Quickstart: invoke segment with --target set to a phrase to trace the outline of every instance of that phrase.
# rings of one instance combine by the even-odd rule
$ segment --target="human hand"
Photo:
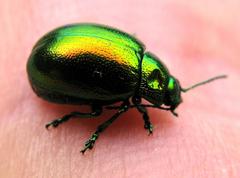
[[[0,126],[0,177],[97,177],[161,177],[165,178],[180,177],[226,177],[237,178],[240,174],[240,117],[239,106],[240,94],[239,63],[240,52],[238,48],[240,44],[238,12],[239,2],[235,1],[220,3],[216,1],[207,2],[161,1],[101,1],[85,1],[79,2],[75,0],[67,1],[13,1],[0,1],[1,42],[0,47],[0,113],[1,117]],[[26,63],[32,47],[39,37],[58,26],[74,22],[95,22],[113,26],[129,33],[133,32],[139,39],[145,43],[148,50],[156,54],[166,65],[174,76],[179,79],[183,87],[219,74],[226,74],[230,77],[225,80],[220,80],[193,90],[182,95],[184,102],[176,109],[180,117],[175,119],[171,114],[163,111],[149,109],[150,117],[154,127],[154,134],[149,136],[143,128],[142,116],[136,111],[132,110],[122,116],[99,137],[93,149],[82,156],[79,152],[85,142],[98,125],[114,113],[107,110],[98,120],[86,120],[76,119],[48,131],[44,128],[45,124],[55,118],[75,110],[87,111],[87,107],[57,105],[43,101],[33,93],[27,81],[26,68]]]

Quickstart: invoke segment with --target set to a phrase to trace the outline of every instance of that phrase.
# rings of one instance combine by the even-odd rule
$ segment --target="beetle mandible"
[[[63,104],[68,104],[87,105],[91,106],[92,111],[88,113],[77,112],[73,112],[51,122],[46,125],[46,129],[50,126],[55,127],[64,122],[74,117],[85,118],[91,118],[99,116],[102,112],[103,108],[117,110],[115,114],[102,124],[98,126],[95,132],[85,144],[84,148],[80,151],[83,153],[88,149],[92,149],[95,142],[100,134],[114,121],[122,114],[132,108],[136,108],[142,115],[144,122],[144,128],[148,130],[149,134],[153,132],[153,127],[149,119],[147,108],[151,107],[160,109],[170,111],[177,117],[177,113],[173,110],[182,102],[181,93],[214,80],[227,77],[224,75],[220,75],[194,85],[184,90],[177,79],[171,75],[165,65],[153,54],[145,51],[145,47],[139,40],[128,34],[117,29],[104,25],[85,23],[64,26],[56,29],[48,33],[39,40],[33,48],[27,64],[27,72],[30,83],[35,93],[40,97],[48,101]],[[151,104],[142,104],[142,98],[146,99]],[[119,106],[113,105],[118,102],[122,102]]]

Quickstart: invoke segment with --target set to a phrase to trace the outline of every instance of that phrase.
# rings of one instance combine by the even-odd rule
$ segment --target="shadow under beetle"
[[[123,113],[127,111],[131,108],[136,108],[142,115],[144,122],[144,128],[148,130],[150,135],[154,129],[148,117],[147,107],[157,108],[170,111],[176,116],[175,109],[182,101],[181,96],[181,92],[185,92],[195,87],[212,81],[218,79],[227,77],[224,75],[218,76],[197,84],[187,89],[183,89],[176,78],[170,75],[167,68],[164,65],[156,56],[149,52],[145,52],[145,47],[139,40],[128,34],[117,29],[103,25],[83,23],[70,25],[58,28],[50,32],[41,38],[33,48],[27,64],[27,72],[30,83],[35,93],[40,97],[51,102],[65,104],[90,105],[93,111],[89,113],[73,112],[51,122],[46,125],[46,129],[50,126],[55,127],[73,117],[86,118],[92,118],[98,116],[102,113],[102,108],[118,110],[110,119],[98,126],[96,131],[85,144],[84,148],[80,151],[83,153],[88,149],[92,149],[95,142],[101,132],[102,132]],[[141,98],[146,99],[150,104],[141,104]],[[121,106],[111,105],[121,101]]]

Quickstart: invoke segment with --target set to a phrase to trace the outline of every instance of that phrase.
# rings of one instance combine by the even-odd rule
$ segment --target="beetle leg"
[[[141,104],[141,97],[140,97],[136,95],[137,96],[133,96],[132,99],[132,101],[134,105],[134,107],[136,107],[139,112],[142,113],[144,122],[144,128],[148,130],[150,136],[152,134],[153,130],[153,126],[150,121],[147,111],[146,107],[143,107],[145,106]]]
[[[136,105],[136,107],[141,114],[142,112],[144,123],[144,128],[148,130],[150,136],[152,134],[153,130],[153,126],[150,121],[147,111],[147,109],[146,108],[141,106],[142,105]]]
[[[99,136],[100,133],[102,132],[118,118],[122,113],[126,112],[129,108],[129,101],[124,101],[126,102],[123,102],[118,111],[108,120],[103,123],[97,127],[97,129],[94,134],[90,137],[90,139],[86,141],[84,147],[81,151],[84,155],[84,152],[88,149],[92,149],[94,145],[95,142]]]
[[[63,124],[61,123],[65,122],[74,117],[85,118],[90,118],[98,116],[102,113],[102,107],[98,106],[92,106],[92,112],[88,113],[74,112],[70,112],[72,113],[63,116],[63,117],[52,121],[45,125],[47,126],[44,126],[48,129],[49,126],[56,127],[60,124]]]

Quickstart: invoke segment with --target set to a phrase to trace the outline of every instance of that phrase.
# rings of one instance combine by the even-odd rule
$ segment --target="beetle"
[[[214,80],[227,77],[224,75],[220,75],[194,85],[186,89],[182,88],[178,80],[170,74],[167,68],[158,57],[149,52],[146,52],[143,43],[134,37],[120,30],[105,25],[86,23],[79,24],[73,24],[60,27],[46,34],[37,42],[33,48],[27,63],[27,71],[30,84],[34,92],[40,97],[48,101],[63,104],[89,105],[93,111],[87,113],[77,112],[73,112],[51,122],[45,125],[47,129],[49,126],[56,127],[74,117],[85,118],[93,118],[99,116],[102,112],[103,108],[117,110],[115,114],[102,124],[98,126],[95,132],[87,141],[81,151],[83,153],[88,149],[92,149],[101,132],[102,132],[122,114],[132,108],[136,108],[142,115],[144,122],[144,127],[151,135],[153,128],[146,109],[150,107],[170,111],[177,117],[175,110],[182,101],[181,97],[181,93]],[[148,101],[151,104],[142,104],[142,98]],[[121,102],[120,106],[115,104]]]

